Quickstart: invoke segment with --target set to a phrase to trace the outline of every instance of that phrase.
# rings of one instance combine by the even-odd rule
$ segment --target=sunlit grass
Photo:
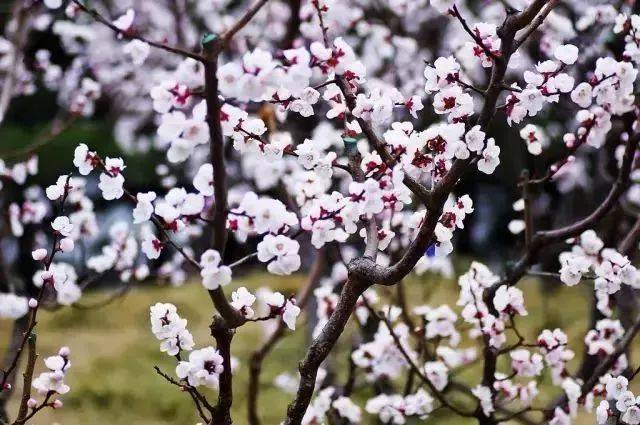
[[[126,297],[98,310],[65,309],[42,314],[38,330],[38,348],[41,358],[56,352],[60,345],[69,345],[72,353],[72,367],[67,379],[73,391],[63,397],[65,408],[44,413],[33,423],[70,425],[133,424],[141,425],[162,424],[195,424],[198,420],[188,396],[173,388],[153,371],[154,364],[173,375],[175,361],[159,352],[157,342],[149,329],[148,307],[158,301],[175,303],[181,315],[187,319],[198,346],[214,344],[208,332],[212,312],[210,299],[200,285],[190,284],[179,288],[147,286],[133,289]],[[583,348],[582,336],[586,330],[590,296],[589,284],[585,283],[583,288],[564,288],[559,285],[545,286],[534,280],[527,280],[520,285],[526,292],[526,305],[530,316],[518,320],[519,327],[528,340],[534,341],[541,329],[559,327],[570,333],[573,348],[578,355],[570,367],[575,368]],[[265,424],[279,424],[292,395],[283,392],[272,384],[273,378],[283,372],[295,373],[297,364],[304,354],[305,340],[304,324],[300,323],[298,331],[288,333],[264,363],[260,409]],[[246,363],[251,352],[261,344],[263,333],[260,324],[248,324],[237,333],[233,346],[233,355],[239,359],[241,365],[234,380],[234,402],[233,413],[235,424],[245,424],[247,373]],[[444,303],[455,304],[458,292],[456,282],[433,277],[422,277],[406,282],[408,303],[412,306],[427,303],[434,306]],[[293,294],[305,279],[300,276],[284,278],[260,274],[252,274],[237,279],[233,285],[254,288],[266,286]],[[352,329],[348,329],[341,338],[338,349],[332,356],[336,384],[345,382],[344,369],[352,342]],[[429,423],[453,425],[468,423],[441,410]],[[476,385],[481,365],[476,365],[457,377],[471,386]],[[91,303],[104,298],[109,294],[98,290],[87,295],[82,302]],[[4,345],[8,325],[6,321],[0,323],[0,340]],[[371,393],[365,388],[354,397],[362,404]],[[378,291],[390,297],[395,296],[395,289],[383,288]],[[558,392],[545,394],[537,403],[553,399]],[[376,423],[372,417],[366,417],[365,423]],[[468,403],[468,398],[456,396],[459,401]],[[211,399],[215,399],[215,393],[210,392]]]

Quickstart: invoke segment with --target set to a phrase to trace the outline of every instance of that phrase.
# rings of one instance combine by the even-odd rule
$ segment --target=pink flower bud
[[[36,402],[38,401],[33,398],[30,398],[27,402],[27,406],[32,409],[36,407],[38,403]]]
[[[570,133],[568,133],[563,136],[563,139],[565,143],[565,144],[568,148],[572,148],[574,146],[575,142],[576,139],[574,134]]]
[[[58,353],[60,356],[64,357],[68,357],[70,354],[70,348],[66,346],[62,346],[64,347],[61,347]]]
[[[62,401],[61,401],[57,399],[53,402],[52,406],[54,409],[58,409],[62,407],[63,405]]]
[[[3,387],[3,389],[9,391],[7,390],[11,390],[12,387],[10,383],[5,383]]]
[[[30,298],[28,302],[28,306],[33,309],[37,307],[38,305],[38,301],[34,298]]]
[[[47,250],[42,248],[41,248],[33,251],[32,252],[32,258],[36,261],[40,261],[44,260],[47,256]]]
[[[60,241],[60,250],[63,252],[69,252],[73,250],[74,248],[74,241],[70,238],[65,238]]]

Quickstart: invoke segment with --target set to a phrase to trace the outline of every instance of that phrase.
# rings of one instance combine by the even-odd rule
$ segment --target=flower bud
[[[33,251],[32,252],[32,258],[36,261],[40,261],[44,260],[47,256],[47,250],[42,248],[41,248]]]
[[[63,252],[69,252],[73,250],[74,248],[74,241],[70,238],[63,238],[60,242],[60,250]]]

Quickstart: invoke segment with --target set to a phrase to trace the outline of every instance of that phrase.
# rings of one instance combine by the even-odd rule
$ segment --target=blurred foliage
[[[124,156],[127,167],[126,173],[129,184],[135,186],[149,185],[153,183],[154,170],[148,166],[150,157],[158,155],[158,153],[127,155],[120,149],[113,139],[111,125],[104,121],[88,120],[80,120],[75,122],[68,128],[37,151],[40,163],[38,175],[30,178],[29,182],[46,186],[53,183],[60,174],[77,171],[72,163],[73,153],[79,143],[85,143],[105,157]],[[37,138],[48,133],[50,129],[49,124],[36,123],[34,124],[22,123],[14,121],[0,127],[0,159],[17,151],[26,149],[34,144]],[[155,159],[152,163],[158,163]]]

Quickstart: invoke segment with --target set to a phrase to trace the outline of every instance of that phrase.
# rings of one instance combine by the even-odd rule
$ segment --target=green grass
[[[198,422],[191,401],[186,395],[173,388],[154,372],[153,366],[157,365],[170,374],[174,373],[175,361],[158,351],[158,342],[149,330],[148,306],[158,301],[175,303],[182,317],[187,318],[197,346],[213,344],[208,329],[212,312],[210,300],[200,285],[192,284],[177,288],[164,286],[135,288],[126,297],[98,310],[65,309],[42,314],[38,330],[38,349],[40,356],[38,368],[42,367],[41,359],[57,351],[60,345],[68,345],[71,349],[72,366],[67,379],[73,391],[62,397],[65,407],[57,411],[45,411],[34,424],[86,425],[121,424],[149,425],[154,424],[194,424]],[[571,335],[573,348],[578,354],[573,366],[579,361],[582,345],[581,339],[587,326],[584,320],[589,305],[590,287],[585,283],[583,288],[559,288],[548,303],[542,293],[551,291],[534,281],[525,281],[521,286],[526,292],[526,305],[530,316],[518,320],[527,339],[533,340],[544,327],[560,327]],[[262,418],[267,425],[280,423],[291,396],[271,385],[274,377],[283,372],[295,372],[298,361],[302,358],[306,342],[301,322],[299,332],[289,332],[264,363],[260,404]],[[236,424],[245,424],[246,408],[247,360],[251,352],[261,344],[263,332],[259,324],[252,323],[240,328],[233,345],[233,353],[240,361],[241,365],[234,379],[234,419]],[[408,298],[412,305],[428,303],[434,306],[443,303],[454,304],[457,296],[457,286],[455,282],[426,277],[408,282]],[[292,294],[301,283],[302,277],[283,278],[260,274],[253,274],[237,279],[236,286],[244,285],[250,288],[266,286]],[[345,382],[343,370],[351,342],[349,329],[341,339],[338,349],[334,354],[336,382]],[[428,423],[448,424],[467,424],[443,411]],[[480,366],[475,366],[458,377],[475,386]],[[109,294],[97,291],[84,296],[83,302],[88,303],[102,299]],[[6,341],[8,322],[0,322],[0,341]],[[365,389],[356,396],[362,406],[369,393]],[[389,288],[379,289],[380,294],[394,295]],[[363,423],[376,423],[370,416]],[[215,392],[208,394],[214,400]]]

